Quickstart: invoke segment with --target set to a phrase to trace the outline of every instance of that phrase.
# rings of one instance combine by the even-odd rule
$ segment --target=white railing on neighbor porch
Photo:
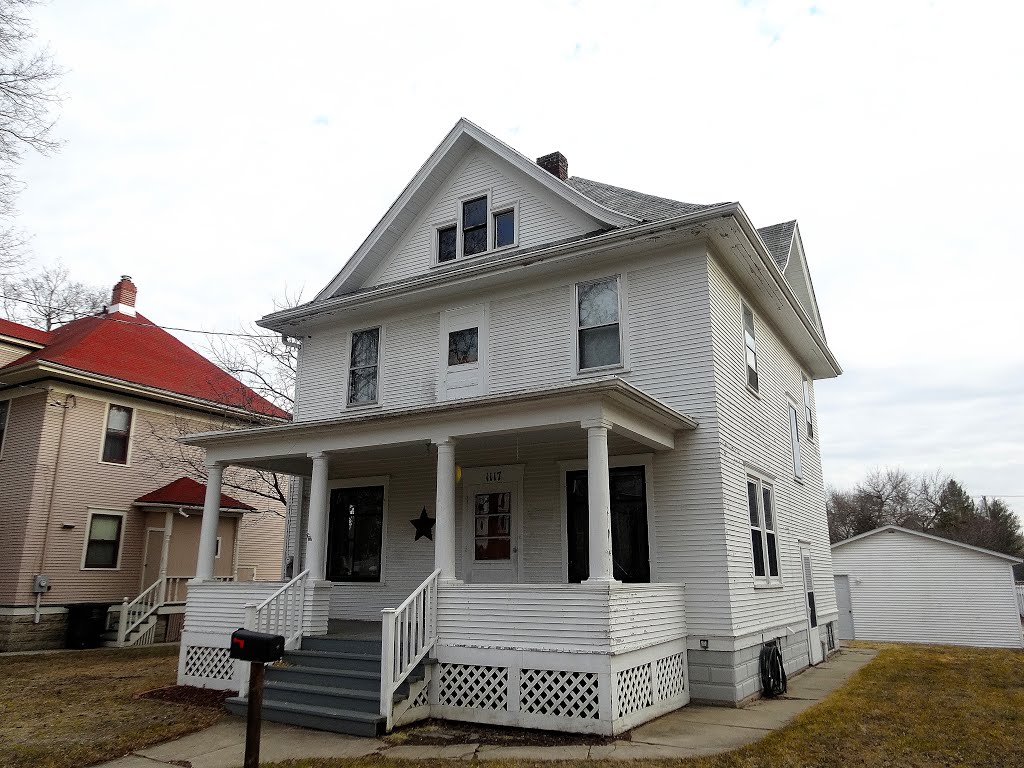
[[[1019,610],[1020,615],[1024,617],[1024,583],[1016,583],[1016,591]]]
[[[166,579],[161,577],[130,602],[125,598],[122,604],[118,623],[117,642],[117,647],[124,647],[130,644],[149,645],[152,641],[152,637],[155,632],[155,623],[134,638],[130,638],[131,633],[141,628],[147,621],[165,601]]]
[[[245,628],[254,631],[285,636],[285,649],[294,649],[299,641],[303,630],[303,618],[305,602],[305,587],[309,571],[302,572],[271,595],[260,604],[248,604],[245,608]]]
[[[387,730],[391,728],[394,714],[393,701],[394,693],[429,652],[437,640],[437,585],[440,569],[433,572],[397,609],[382,609],[381,710],[381,714],[387,718]]]
[[[187,598],[188,582],[196,577],[192,576],[170,576],[166,578],[167,586],[165,596],[164,603],[185,603]],[[226,582],[235,581],[235,576],[220,576],[218,577],[213,577],[213,581]]]

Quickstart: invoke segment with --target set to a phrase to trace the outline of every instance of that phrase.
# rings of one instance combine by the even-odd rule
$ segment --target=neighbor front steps
[[[262,716],[264,720],[347,734],[374,737],[385,731],[385,719],[380,713],[380,676],[381,658],[379,641],[313,637],[303,637],[302,650],[286,652],[281,666],[267,666]],[[403,701],[408,695],[408,684],[422,679],[423,669],[417,669],[396,693],[395,702]],[[235,714],[245,716],[248,701],[238,697],[226,700],[227,709]]]

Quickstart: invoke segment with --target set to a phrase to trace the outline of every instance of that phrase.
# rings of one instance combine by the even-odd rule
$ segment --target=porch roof
[[[359,411],[335,418],[229,431],[199,433],[182,438],[182,442],[205,448],[208,461],[255,467],[293,474],[309,474],[309,456],[315,454],[439,442],[446,440],[594,425],[603,425],[615,432],[659,452],[674,449],[676,432],[697,429],[697,422],[617,377],[604,377],[583,382],[534,390],[515,391],[386,411]]]

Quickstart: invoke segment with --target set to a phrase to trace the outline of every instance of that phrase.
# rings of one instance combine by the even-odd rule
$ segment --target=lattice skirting
[[[596,673],[547,670],[523,669],[520,678],[520,709],[527,713],[581,719],[597,719],[599,715],[598,677]]]
[[[237,690],[237,683],[235,679],[235,663],[229,656],[228,648],[229,637],[221,643],[218,637],[211,635],[196,635],[196,633],[184,633],[181,642],[178,667],[178,684],[223,690]]]
[[[438,703],[442,706],[471,709],[508,710],[508,668],[502,667],[462,664],[440,664]]]

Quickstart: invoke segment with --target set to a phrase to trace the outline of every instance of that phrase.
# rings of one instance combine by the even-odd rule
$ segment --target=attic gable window
[[[509,246],[515,244],[515,211],[510,209],[494,214],[494,245],[495,249]]]
[[[460,201],[457,205],[455,218],[435,225],[434,234],[434,254],[437,264],[442,264],[492,251],[517,246],[517,232],[518,202],[507,203],[493,209],[489,193]]]
[[[454,225],[438,229],[437,234],[437,260],[439,263],[455,260],[457,253],[457,226]]]
[[[378,375],[380,327],[353,332],[351,338],[349,377],[347,401],[349,405],[364,405],[373,404],[378,401]]]
[[[128,458],[133,410],[127,407],[111,404],[108,408],[102,455],[102,461],[106,463],[127,464]]]
[[[480,197],[463,203],[462,208],[463,243],[463,255],[468,256],[487,251],[487,197]]]

